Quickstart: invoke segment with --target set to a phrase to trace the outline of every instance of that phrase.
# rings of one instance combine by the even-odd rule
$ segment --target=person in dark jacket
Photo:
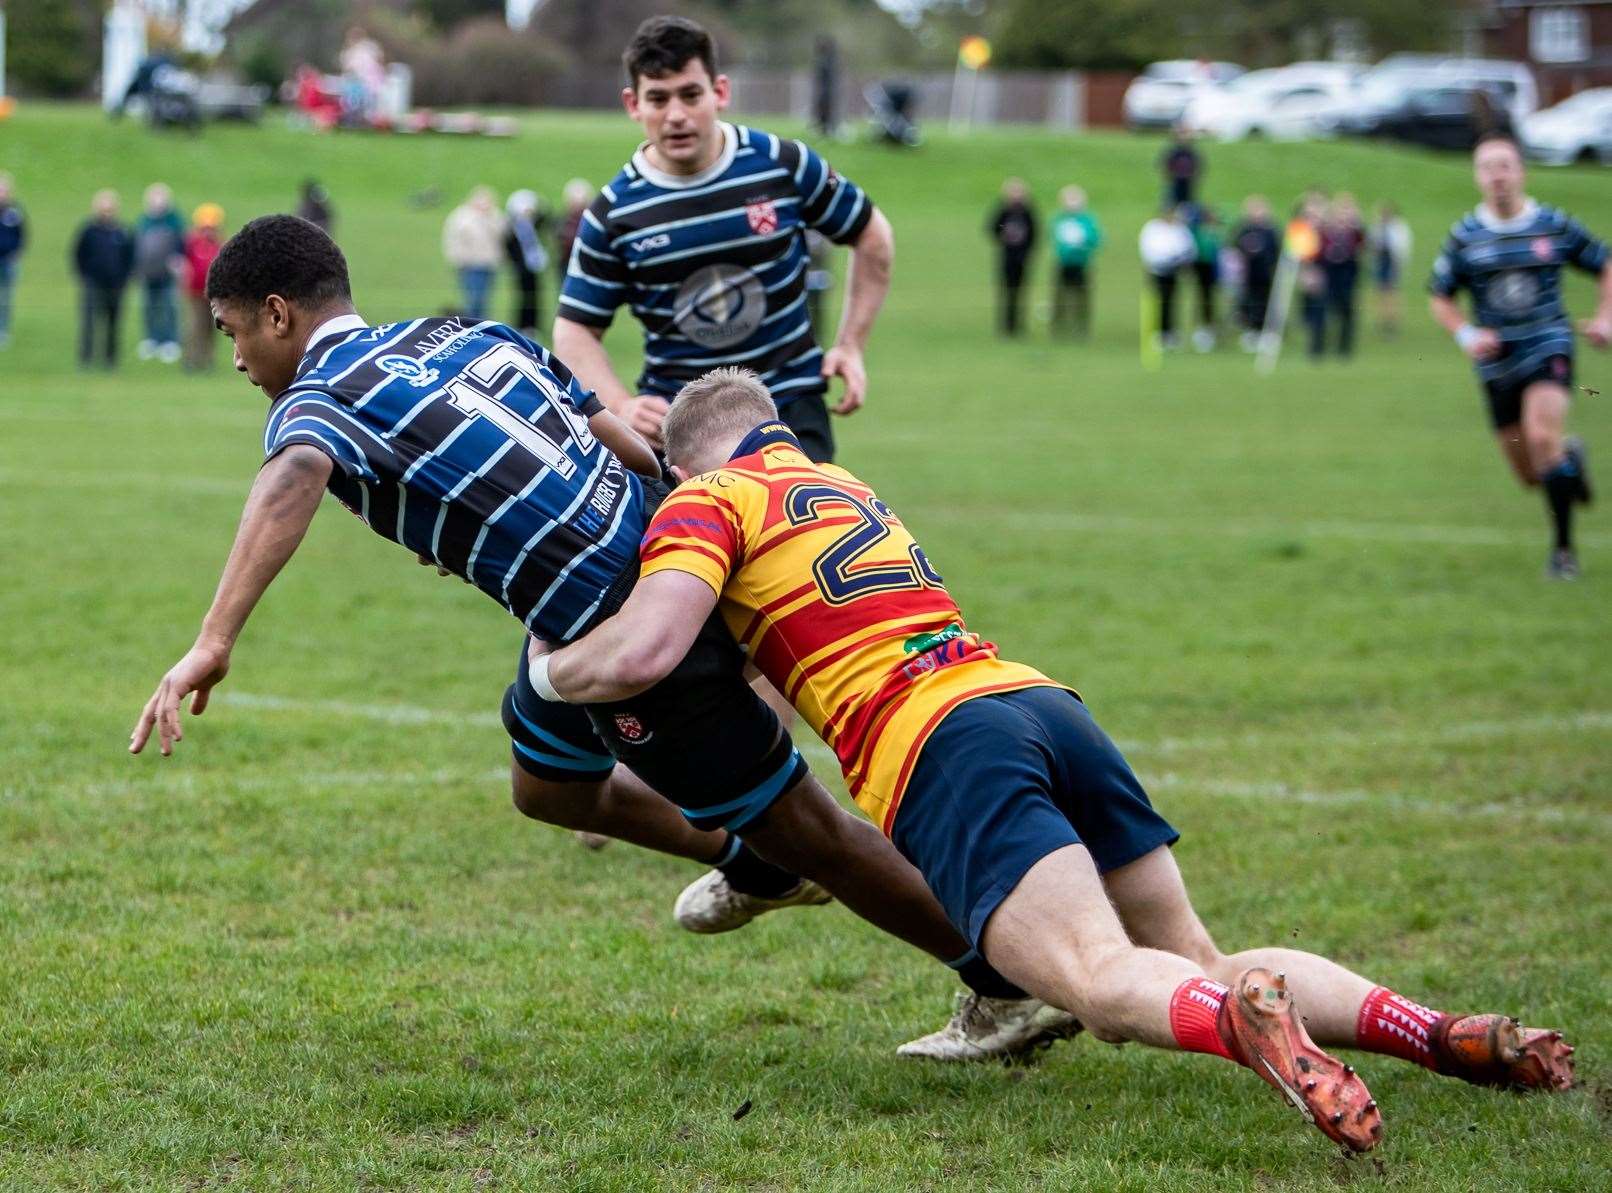
[[[1172,207],[1193,203],[1197,184],[1202,172],[1202,159],[1193,145],[1190,131],[1184,126],[1176,126],[1171,144],[1160,158],[1160,168],[1164,178],[1164,196],[1166,204]]]
[[[1361,254],[1367,240],[1359,210],[1352,196],[1341,192],[1331,203],[1322,230],[1321,263],[1325,278],[1325,298],[1330,317],[1338,326],[1337,353],[1346,359],[1352,355],[1355,335],[1356,298]]]
[[[1243,220],[1233,234],[1232,245],[1243,264],[1243,284],[1239,314],[1242,327],[1242,346],[1249,351],[1255,351],[1266,321],[1273,283],[1281,252],[1281,237],[1274,224],[1270,205],[1263,196],[1255,195],[1247,198],[1243,206]]]
[[[26,244],[26,220],[23,211],[13,198],[11,176],[0,172],[0,350],[9,345],[12,299],[19,261]]]
[[[310,178],[304,181],[296,215],[314,224],[329,235],[332,231],[334,214],[328,193],[318,181]]]
[[[986,227],[999,249],[999,329],[1002,334],[1013,336],[1020,332],[1023,287],[1028,263],[1037,237],[1037,223],[1025,183],[1020,178],[1010,178],[1003,184],[1001,201]]]
[[[548,220],[534,191],[524,189],[513,192],[506,202],[506,228],[504,247],[512,267],[517,306],[513,326],[524,333],[533,334],[540,325],[539,278],[548,265],[548,255],[540,237]]]
[[[116,191],[102,190],[93,197],[91,218],[82,225],[75,239],[72,254],[74,268],[82,286],[79,355],[80,367],[89,367],[96,361],[98,340],[100,361],[109,369],[115,366],[118,352],[118,328],[122,297],[134,267],[134,240],[128,229],[119,221],[119,200]]]

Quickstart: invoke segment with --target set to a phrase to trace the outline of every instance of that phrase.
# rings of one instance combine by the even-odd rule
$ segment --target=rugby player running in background
[[[1480,139],[1474,153],[1474,172],[1482,203],[1454,224],[1434,266],[1430,283],[1432,315],[1473,361],[1486,392],[1491,419],[1503,455],[1524,487],[1541,487],[1555,533],[1545,575],[1554,579],[1573,580],[1581,573],[1572,538],[1573,508],[1592,499],[1585,447],[1579,438],[1564,436],[1573,378],[1573,330],[1562,299],[1561,270],[1569,264],[1600,277],[1599,300],[1594,316],[1581,325],[1585,339],[1601,350],[1612,344],[1612,260],[1605,245],[1568,214],[1528,197],[1521,151],[1511,136],[1492,134]],[[1463,288],[1471,293],[1472,319],[1464,315],[1454,297]]]
[[[929,559],[889,507],[844,469],[812,464],[776,416],[764,387],[742,370],[723,370],[684,389],[665,422],[666,449],[681,485],[662,505],[645,536],[641,579],[619,613],[573,644],[536,661],[530,680],[550,700],[612,700],[656,682],[674,666],[713,608],[719,608],[755,663],[834,749],[854,798],[926,878],[958,930],[1000,971],[1052,1005],[1075,1014],[1098,1038],[1213,1054],[1252,1068],[1330,1138],[1358,1151],[1376,1146],[1381,1117],[1358,1075],[1316,1045],[1354,1047],[1393,1056],[1477,1083],[1562,1090],[1572,1084],[1571,1050],[1556,1032],[1528,1029],[1501,1015],[1451,1015],[1422,1006],[1317,955],[1279,947],[1224,954],[1197,918],[1169,848],[1180,835],[1156,812],[1123,757],[1072,691],[1025,665],[1007,662],[965,624]]]
[[[844,382],[835,413],[848,416],[862,406],[866,395],[865,344],[889,287],[894,247],[891,225],[866,195],[803,143],[718,119],[729,103],[730,80],[718,72],[711,36],[692,20],[662,16],[644,21],[624,53],[624,106],[647,138],[583,216],[558,305],[552,348],[611,410],[658,447],[661,422],[678,388],[715,367],[739,364],[758,372],[774,394],[781,414],[813,460],[832,460],[835,444],[824,397],[830,377]],[[840,330],[826,354],[813,338],[806,293],[808,228],[852,249]],[[619,306],[628,304],[644,330],[644,360],[635,395],[615,375],[601,341]]]
[[[223,576],[195,643],[158,685],[131,734],[130,752],[140,753],[155,730],[164,756],[182,736],[179,707],[188,695],[197,715],[228,671],[233,645],[260,598],[297,549],[327,489],[377,533],[487,593],[535,635],[566,642],[617,607],[637,577],[639,541],[662,488],[628,470],[660,474],[655,455],[542,348],[502,324],[430,317],[370,327],[354,310],[345,259],[324,231],[295,216],[268,216],[252,221],[225,245],[208,273],[207,293],[217,324],[233,342],[235,366],[270,397],[263,466],[251,491]],[[851,909],[948,963],[980,994],[1009,1008],[972,1055],[1014,1053],[1064,1033],[1071,1023],[1001,978],[961,940],[921,878],[871,826],[843,811],[811,775],[771,711],[743,679],[741,656],[727,629],[715,618],[666,682],[634,701],[588,710],[542,702],[525,679],[526,650],[504,703],[504,720],[514,742],[512,785],[516,807],[533,818],[600,831],[650,848],[720,867],[722,895],[696,907],[704,932],[737,928],[761,911],[839,896]],[[822,863],[821,886],[765,861],[734,834],[739,828],[785,867],[800,841],[830,836],[846,854]],[[627,751],[636,776],[611,758]]]

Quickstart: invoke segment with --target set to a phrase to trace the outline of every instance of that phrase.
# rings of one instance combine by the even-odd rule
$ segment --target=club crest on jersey
[[[1531,243],[1531,249],[1534,255],[1538,260],[1548,263],[1554,259],[1554,246],[1552,240],[1548,237],[1537,237]]]
[[[618,736],[628,745],[638,745],[646,743],[652,736],[652,731],[648,730],[636,716],[626,713],[618,713],[613,715]]]
[[[761,200],[747,205],[745,209],[747,220],[752,231],[759,235],[768,235],[778,228],[778,217],[776,207],[771,200]]]
[[[434,384],[440,375],[436,368],[429,368],[414,358],[398,354],[390,354],[376,359],[377,366],[391,375],[405,379],[412,387],[423,388]]]

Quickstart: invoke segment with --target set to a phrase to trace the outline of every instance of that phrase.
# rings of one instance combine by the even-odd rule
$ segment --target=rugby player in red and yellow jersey
[[[1359,1076],[1316,1043],[1378,1051],[1478,1083],[1558,1090],[1572,1084],[1572,1050],[1557,1032],[1524,1028],[1502,1015],[1452,1015],[1429,1009],[1314,954],[1273,947],[1223,954],[1197,918],[1169,849],[1179,835],[1152,807],[1134,773],[1073,691],[1029,667],[1005,661],[967,625],[927,557],[892,510],[843,468],[811,463],[775,413],[755,374],[724,368],[684,387],[664,424],[667,454],[682,484],[661,506],[644,538],[641,577],[621,611],[578,642],[535,660],[530,683],[543,698],[593,702],[625,698],[668,673],[716,606],[757,667],[836,751],[856,800],[922,874],[957,929],[1009,980],[1080,1019],[1097,1037],[1220,1055],[1248,1067],[1283,1094],[1329,1138],[1363,1152],[1381,1138],[1382,1118]]]

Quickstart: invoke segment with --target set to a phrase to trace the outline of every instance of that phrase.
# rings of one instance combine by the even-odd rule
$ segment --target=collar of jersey
[[[769,422],[760,425],[753,429],[743,438],[730,456],[730,461],[754,454],[769,446],[777,444],[788,446],[800,451],[800,445],[787,426],[781,422]]]
[[[1503,220],[1498,217],[1486,203],[1480,203],[1475,210],[1475,215],[1479,223],[1489,231],[1500,232],[1514,232],[1526,227],[1538,216],[1539,204],[1531,198],[1526,198],[1523,208],[1516,216]]]
[[[316,327],[308,339],[302,360],[305,365],[316,344],[334,336],[365,329],[370,325],[361,317],[355,313],[332,317]],[[299,366],[298,374],[304,370]]]
[[[737,134],[733,125],[724,121],[718,124],[724,138],[724,149],[712,165],[694,175],[673,175],[659,169],[650,164],[647,155],[648,142],[643,142],[633,155],[632,162],[635,169],[646,181],[665,189],[684,189],[699,186],[711,181],[727,170],[734,160],[737,148]]]

